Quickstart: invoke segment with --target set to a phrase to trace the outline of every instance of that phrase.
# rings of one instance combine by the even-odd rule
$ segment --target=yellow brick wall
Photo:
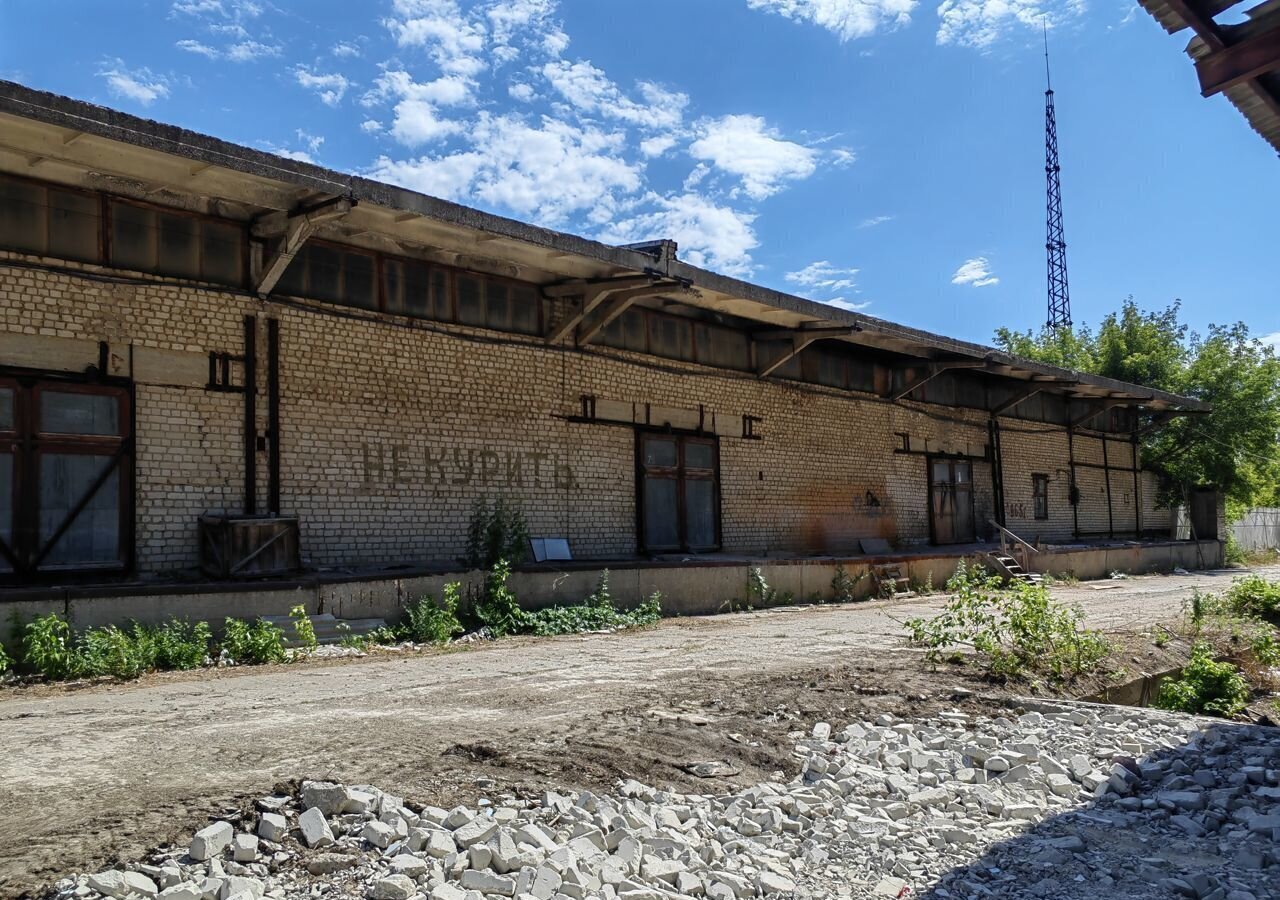
[[[258,430],[267,432],[265,319],[279,319],[281,351],[282,512],[300,516],[304,560],[318,566],[453,560],[463,552],[470,508],[478,498],[503,496],[523,504],[534,535],[566,536],[578,557],[615,557],[636,552],[635,437],[632,428],[574,422],[582,396],[703,414],[720,431],[722,527],[726,552],[852,552],[859,537],[881,537],[907,545],[930,540],[925,451],[982,454],[989,438],[985,413],[881,400],[594,348],[547,347],[538,340],[297,303],[264,303],[245,295],[187,287],[111,283],[74,275],[0,267],[0,332],[59,338],[72,347],[107,340],[115,373],[128,374],[131,356],[149,349],[170,354],[179,377],[162,366],[133,370],[137,384],[137,543],[139,567],[144,573],[189,568],[197,564],[196,517],[206,511],[238,511],[243,501],[243,395],[208,391],[190,374],[210,352],[242,353],[244,315],[258,315]],[[1071,538],[1071,513],[1066,494],[1066,444],[1063,430],[1005,419],[1005,490],[1013,528],[1056,540]],[[993,517],[990,465],[973,462],[977,532]],[[1031,472],[1050,474],[1050,523],[1037,531],[1031,516]],[[1106,527],[1106,507],[1082,468],[1081,528]],[[1077,459],[1100,459],[1100,441],[1078,438]],[[259,505],[267,500],[267,456],[257,454]],[[742,415],[759,417],[760,441],[741,438]],[[1112,441],[1108,452],[1127,464],[1128,442]],[[913,453],[901,453],[903,433]]]

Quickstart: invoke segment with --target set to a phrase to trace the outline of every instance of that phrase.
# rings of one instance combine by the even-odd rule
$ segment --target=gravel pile
[[[925,722],[898,722],[887,716],[835,730],[825,722],[794,736],[802,773],[789,783],[765,782],[731,795],[675,794],[627,780],[608,795],[548,792],[534,802],[505,796],[450,810],[417,806],[372,787],[305,781],[298,796],[266,796],[250,818],[215,822],[195,834],[189,846],[156,852],[148,864],[65,879],[55,887],[60,898],[227,900],[360,897],[369,900],[588,900],[659,900],[663,898],[846,897],[1018,898],[1185,897],[1207,900],[1257,900],[1280,896],[1280,729],[1220,724],[1181,715],[1106,706],[1034,703],[1016,718],[976,718],[953,712]]]

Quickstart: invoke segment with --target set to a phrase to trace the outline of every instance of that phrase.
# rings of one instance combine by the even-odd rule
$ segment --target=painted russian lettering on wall
[[[361,470],[361,489],[363,493],[381,493],[397,486],[425,486],[437,489],[462,489],[470,487],[548,488],[577,491],[580,487],[571,464],[556,452],[513,449],[498,450],[486,447],[452,447],[430,446],[415,448],[408,444],[378,444],[362,443],[359,463]]]

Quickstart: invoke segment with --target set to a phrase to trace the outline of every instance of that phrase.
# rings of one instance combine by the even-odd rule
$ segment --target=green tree
[[[1280,363],[1273,349],[1252,338],[1244,322],[1229,326],[1211,325],[1205,337],[1191,332],[1180,320],[1180,303],[1175,302],[1162,311],[1145,312],[1129,297],[1118,312],[1105,316],[1096,333],[1087,328],[1017,332],[1001,328],[995,334],[996,345],[1015,355],[1195,398],[1211,404],[1210,413],[1179,417],[1144,437],[1143,463],[1164,475],[1167,495],[1178,496],[1185,487],[1206,484],[1218,485],[1233,508],[1280,503]]]

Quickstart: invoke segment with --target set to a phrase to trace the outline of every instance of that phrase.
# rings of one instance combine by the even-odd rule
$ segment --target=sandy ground
[[[396,654],[279,667],[158,675],[125,685],[43,686],[0,691],[0,896],[22,896],[73,870],[84,871],[186,835],[208,815],[265,792],[282,780],[313,776],[374,785],[445,806],[496,790],[530,791],[551,785],[591,788],[623,776],[710,792],[790,768],[786,733],[816,721],[868,714],[926,715],[943,708],[988,706],[1002,691],[954,672],[929,673],[916,652],[902,646],[900,620],[939,609],[938,596],[894,603],[794,608],[667,621],[651,629],[625,634],[506,640],[452,652]],[[1131,633],[1174,618],[1193,588],[1222,589],[1237,572],[1147,577],[1055,588],[1056,597],[1082,605],[1092,628]],[[738,774],[718,781],[685,774],[682,764],[724,759]],[[1157,662],[1149,651],[1132,659],[1135,670]]]

